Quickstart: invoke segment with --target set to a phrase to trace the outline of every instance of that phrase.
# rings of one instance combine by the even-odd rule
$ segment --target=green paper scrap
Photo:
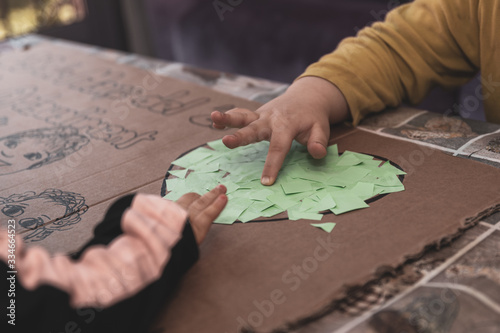
[[[379,192],[376,194],[382,194],[398,192],[403,191],[405,188],[403,184],[396,186],[383,186],[375,185],[374,190]]]
[[[358,158],[358,157],[352,154],[345,154],[347,155],[342,155],[336,165],[341,166],[353,166],[362,163],[362,160]]]
[[[182,192],[171,191],[166,195],[162,198],[168,199],[166,200],[176,201],[183,195],[185,194]]]
[[[237,219],[243,223],[245,223],[251,221],[258,218],[262,216],[262,215],[261,211],[255,211],[248,209],[247,208]]]
[[[327,222],[325,223],[311,223],[310,225],[321,229],[329,233],[333,230],[336,225],[336,223],[331,222]]]
[[[221,178],[220,184],[224,185],[226,188],[226,194],[232,193],[240,188],[241,187],[237,184],[231,181],[224,178],[222,180]]]
[[[347,150],[342,154],[342,157],[353,156],[363,161],[373,161],[373,157],[372,156],[360,153],[354,152]]]
[[[277,192],[267,197],[268,200],[277,206],[283,209],[281,210],[284,211],[291,207],[292,207],[298,204],[298,201],[291,198],[285,194]]]
[[[315,211],[315,210],[315,208],[318,203],[318,202],[311,198],[304,198],[299,206],[299,211],[306,212]],[[316,211],[320,211],[318,210],[316,210]]]
[[[188,169],[184,169],[180,170],[169,170],[169,172],[170,174],[175,176],[179,178],[185,178],[186,175],[188,171]]]
[[[389,161],[387,161],[379,168],[382,170],[390,172],[396,175],[406,175],[407,173],[402,170],[399,169],[392,165],[391,165]]]
[[[327,147],[327,156],[329,156],[333,159],[335,159],[339,157],[338,151],[338,147],[336,144]]]
[[[281,186],[285,194],[292,194],[299,193],[307,191],[310,191],[312,188],[310,182],[309,182],[305,180],[295,180],[281,184]]]
[[[397,175],[389,173],[386,173],[378,177],[378,179],[374,181],[374,185],[379,185],[387,187],[397,186],[401,185],[401,184]]]
[[[278,207],[275,205],[272,206],[262,211],[261,210],[262,217],[272,217],[283,212],[284,210],[279,207]]]
[[[297,210],[289,210],[287,211],[289,220],[309,219],[310,220],[321,220],[323,216],[323,214],[316,213],[310,212],[305,212]]]
[[[256,201],[268,201],[267,198],[268,196],[273,194],[274,192],[274,191],[267,189],[258,189],[250,193],[249,198]]]
[[[317,160],[308,155],[307,148],[294,141],[275,183],[271,186],[263,186],[260,182],[261,173],[267,156],[269,142],[265,141],[229,150],[219,139],[208,143],[208,147],[199,147],[171,163],[185,169],[179,170],[171,170],[170,174],[178,178],[170,178],[166,180],[167,195],[165,199],[176,200],[186,193],[191,192],[202,194],[206,193],[218,184],[224,184],[227,188],[228,204],[214,223],[231,224],[236,221],[247,222],[263,217],[268,218],[287,211],[290,220],[304,219],[321,220],[324,212],[330,210],[336,215],[355,210],[369,207],[364,201],[376,195],[404,191],[404,186],[397,176],[406,174],[388,162],[377,161],[370,155],[347,151],[339,155],[337,145],[327,147],[328,154],[325,158]]]
[[[344,186],[351,184],[356,183],[365,177],[370,173],[370,169],[368,169],[361,167],[357,167],[353,168],[351,167],[339,173],[336,173],[328,178],[327,183],[333,186],[339,186],[336,184],[344,184]]]
[[[219,171],[219,164],[217,163],[214,163],[206,165],[206,167],[198,170],[196,170],[200,173],[213,173]]]
[[[213,149],[213,150],[218,151],[229,151],[230,149],[225,146],[221,139],[217,140],[215,140],[207,143],[207,145]]]
[[[366,200],[372,197],[374,192],[374,183],[358,182],[350,190],[351,193],[356,195],[361,198],[361,199]]]
[[[167,191],[174,191],[176,187],[180,184],[184,184],[185,182],[184,178],[170,178],[166,180]]]
[[[338,215],[347,212],[355,210],[369,207],[363,200],[354,194],[350,193],[346,191],[347,192],[340,192],[332,193],[332,196],[336,203],[336,207],[332,208],[331,210],[334,214]]]
[[[252,205],[252,201],[250,199],[240,198],[235,198],[232,200],[232,204],[225,208],[215,221],[217,223],[228,224],[232,224],[246,209]]]
[[[326,194],[325,196],[318,201],[316,205],[314,210],[317,211],[324,211],[336,207],[336,203],[330,194]]]
[[[172,164],[185,168],[190,168],[192,165],[197,163],[211,156],[212,156],[212,154],[208,149],[201,147],[200,147],[189,153],[172,162]]]
[[[248,208],[254,211],[258,211],[261,212],[269,208],[274,205],[272,202],[266,201],[256,201]]]

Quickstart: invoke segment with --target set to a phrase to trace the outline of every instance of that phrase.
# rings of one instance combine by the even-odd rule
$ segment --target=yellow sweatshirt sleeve
[[[338,87],[346,98],[355,126],[368,113],[382,110],[388,107],[394,107],[405,101],[415,104],[422,100],[432,87],[436,86],[453,87],[461,85],[473,77],[479,69],[480,56],[479,47],[478,0],[417,0],[409,4],[401,6],[390,12],[384,22],[378,22],[360,31],[357,36],[343,40],[334,52],[324,56],[317,62],[309,66],[301,76],[316,76],[326,79]]]

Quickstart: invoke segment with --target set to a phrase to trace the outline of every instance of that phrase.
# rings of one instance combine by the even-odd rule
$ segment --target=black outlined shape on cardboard
[[[2,220],[15,219],[17,226],[17,233],[21,235],[25,242],[37,242],[43,240],[56,231],[64,231],[68,230],[81,221],[81,217],[88,209],[84,197],[80,194],[74,192],[64,191],[57,189],[47,189],[39,193],[31,191],[25,192],[21,194],[13,194],[7,197],[0,197],[0,216],[3,216]],[[44,207],[43,211],[39,209],[41,205]]]
[[[260,222],[266,222],[286,220],[288,219],[284,212],[277,214],[278,217],[270,218],[258,218],[254,220],[245,223]],[[172,163],[168,169],[166,174],[163,180],[161,189],[160,194],[163,198],[166,194],[166,184],[165,180],[171,176],[170,171],[174,169],[174,165]],[[378,160],[382,162],[389,162],[393,166],[403,171],[404,171],[402,167],[386,158],[371,154],[360,152],[363,154],[371,156]],[[387,193],[385,194],[379,194],[365,201],[368,204],[372,203],[392,193]],[[173,161],[178,159],[196,149],[202,147],[211,148],[207,145],[203,144],[193,148],[183,153],[177,157]],[[404,175],[398,175],[399,180],[403,183]],[[320,213],[324,215],[332,214],[334,213],[330,211]],[[238,220],[233,223],[242,223]],[[339,155],[343,155],[340,152]]]
[[[91,141],[85,136],[81,135],[76,128],[69,126],[56,126],[58,127],[42,128],[28,130],[16,133],[0,138],[0,176],[12,174],[27,170],[35,169],[61,160],[84,147]]]

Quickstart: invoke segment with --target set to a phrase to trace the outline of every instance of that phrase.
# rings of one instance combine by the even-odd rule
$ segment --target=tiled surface
[[[461,287],[476,291],[488,297],[494,302],[498,304],[498,309],[500,309],[500,289],[495,287],[500,286],[500,231],[496,231],[458,260],[447,268],[440,274],[430,281],[430,283],[443,284],[450,285],[452,289],[454,286]]]
[[[386,304],[366,315],[356,318],[336,331],[339,332],[500,332],[500,232],[496,227],[485,224],[480,224],[466,233],[449,247],[444,256],[440,253],[438,257],[445,259],[442,264],[433,269],[423,272],[423,277],[417,283],[390,300]],[[422,259],[435,257],[435,255],[429,254]],[[419,266],[420,259],[415,264]]]
[[[467,293],[448,288],[432,287],[420,287],[388,308],[378,312],[348,332],[371,332],[375,333],[382,332],[452,332],[456,333],[485,332],[498,332],[500,325],[500,317],[498,313],[472,295]]]
[[[392,274],[370,283],[361,290],[353,291],[349,298],[333,303],[329,312],[309,322],[300,323],[292,332],[427,332],[500,332],[500,212],[487,218],[441,249],[430,250],[420,258],[399,268]],[[443,150],[448,153],[486,163],[496,167],[500,167],[500,126],[438,115],[419,110],[406,109],[397,111],[390,111],[367,119],[359,128],[386,136],[409,141]],[[163,75],[203,85],[222,92],[264,103],[280,95],[288,85],[254,78],[193,68],[179,63],[172,63],[88,47],[82,47],[87,51],[103,58],[137,67]],[[9,43],[0,44],[0,52],[7,52],[13,48],[18,48],[45,40],[37,36],[28,36]]]
[[[484,222],[488,223],[493,225],[499,222],[500,220],[500,212],[498,212],[484,219]]]
[[[458,295],[465,292],[461,291],[461,281],[472,294],[488,294],[493,303],[499,304],[497,298],[500,288],[500,282],[495,282],[500,276],[500,245],[499,232],[489,225],[482,223],[468,230],[458,238],[442,248],[429,251],[419,259],[406,265],[393,275],[374,282],[364,292],[360,292],[357,297],[341,301],[331,313],[294,331],[302,333],[309,332],[319,333],[330,332],[456,332],[443,330],[422,330],[421,326],[416,326],[409,330],[408,325],[412,326],[409,318],[405,313],[411,308],[407,303],[412,299],[417,303],[432,304],[432,300],[421,296],[422,286],[430,286],[442,289],[447,293],[451,290]],[[439,316],[435,315],[435,320],[439,321],[442,316],[446,318],[447,314],[444,310]],[[394,322],[395,327],[388,327],[385,321]],[[453,288],[442,283],[453,284],[460,284]],[[462,313],[461,318],[470,315]],[[402,299],[396,300],[406,293]],[[474,242],[478,243],[472,247]]]

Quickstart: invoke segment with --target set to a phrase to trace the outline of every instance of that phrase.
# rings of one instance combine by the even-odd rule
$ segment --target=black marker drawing
[[[121,100],[129,98],[135,95],[140,95],[142,91],[132,85],[126,84],[120,84],[115,81],[111,80],[107,80],[92,84],[86,88],[81,88],[79,92],[86,92],[92,94],[95,99],[100,99],[98,98],[113,100]]]
[[[84,94],[90,95],[95,99],[99,99],[99,98],[111,100],[121,99],[126,99],[142,93],[144,89],[130,84],[121,83],[125,77],[125,73],[120,71],[115,71],[103,68],[99,69],[94,66],[83,72],[66,73],[52,83],[57,85],[61,85]],[[93,73],[90,75],[87,73]]]
[[[212,121],[210,115],[211,114],[202,114],[198,115],[190,116],[189,119],[190,123],[203,127],[209,128],[213,130],[217,130],[212,127]],[[227,130],[229,128],[227,128],[223,130]]]
[[[189,73],[197,77],[203,81],[208,84],[215,84],[223,75],[221,72],[213,70],[199,68],[188,66],[183,66],[181,71]]]
[[[122,82],[126,75],[125,72],[107,68],[94,63],[90,65],[68,59],[64,56],[49,53],[35,59],[28,58],[11,67],[11,72],[24,72],[34,76],[82,93],[89,95],[96,99],[101,99],[126,101],[138,108],[162,115],[171,115],[210,102],[210,97],[199,97],[192,100],[184,100],[192,93],[188,90],[180,90],[167,95],[147,94],[143,87]]]
[[[136,108],[145,110],[166,116],[178,113],[210,102],[210,97],[199,97],[191,100],[187,100],[191,93],[189,90],[182,90],[176,91],[167,95],[151,94],[147,94],[142,87],[124,83],[121,83],[119,79],[113,79],[109,78],[103,79],[89,77],[84,81],[72,79],[76,81],[67,85],[68,87],[75,89],[82,93],[89,95],[96,99],[102,99],[126,101]]]
[[[209,128],[213,130],[221,131],[221,130],[213,128],[210,113],[202,113],[204,114],[195,115],[190,117],[189,119],[190,123],[203,127],[205,127]],[[233,104],[227,104],[223,105],[217,106],[212,109],[212,111],[219,111],[224,113],[225,112],[235,108],[236,106]],[[227,130],[230,128],[226,128],[223,130]]]
[[[0,176],[12,174],[26,170],[31,170],[58,161],[75,152],[76,152],[89,143],[89,139],[86,136],[80,135],[77,129],[69,126],[58,126],[58,127],[34,129],[20,132],[0,138]]]
[[[201,105],[211,102],[209,97],[201,97],[188,101],[183,102],[180,99],[189,95],[191,91],[185,90],[181,90],[165,96],[159,95],[146,95],[133,98],[131,100],[132,105],[138,108],[146,109],[151,112],[164,115],[170,115]]]
[[[6,107],[18,101],[21,101],[29,98],[37,92],[38,88],[34,85],[30,85],[25,87],[16,89],[6,88],[0,90],[0,99],[2,102],[2,107]]]
[[[224,113],[237,107],[233,104],[225,104],[223,105],[216,106],[212,108],[212,111],[219,111],[223,113]]]
[[[80,134],[87,137],[92,140],[104,141],[117,149],[126,149],[142,141],[154,141],[159,131],[149,131],[141,133],[134,130],[128,129],[121,125],[115,124],[104,117],[109,113],[106,109],[96,107],[83,110],[79,110],[63,106],[49,99],[46,99],[37,94],[37,87],[33,86],[28,88],[16,90],[9,92],[1,92],[0,96],[5,96],[5,99],[1,101],[6,105],[10,104],[12,110],[22,115],[43,121],[51,125],[58,126],[70,126],[78,130]]]
[[[14,219],[20,227],[16,230],[21,234],[26,242],[37,242],[46,238],[56,231],[65,231],[70,229],[77,223],[81,221],[81,217],[88,209],[83,196],[77,193],[53,189],[48,189],[38,194],[35,192],[27,192],[20,194],[13,194],[7,197],[0,197],[0,215],[6,216],[0,220]],[[43,206],[43,212],[39,209]]]
[[[31,75],[44,80],[52,80],[62,72],[63,73],[67,70],[71,70],[72,67],[76,68],[80,67],[78,63],[69,63],[67,58],[63,55],[58,55],[51,53],[41,55],[28,53],[28,54],[20,58],[15,64],[11,64],[8,68],[9,71],[15,73],[21,71],[27,72]]]

